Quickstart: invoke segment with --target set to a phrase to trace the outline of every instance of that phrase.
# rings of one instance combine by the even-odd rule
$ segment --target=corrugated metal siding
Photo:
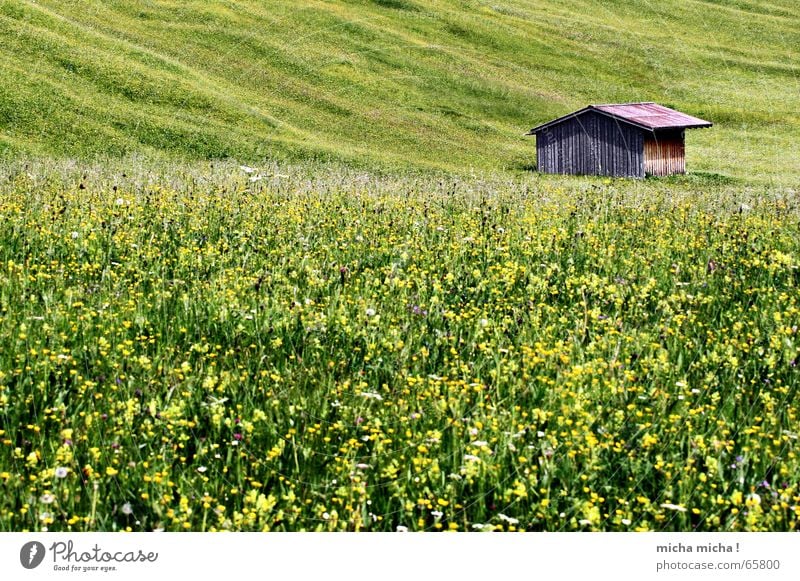
[[[598,113],[587,111],[587,112],[545,129],[537,134],[537,155],[539,171],[546,173],[600,175],[623,177],[644,177],[643,134],[641,130]]]
[[[647,175],[662,176],[685,173],[685,153],[684,136],[682,132],[663,133],[657,132],[646,136],[644,143],[644,167]]]

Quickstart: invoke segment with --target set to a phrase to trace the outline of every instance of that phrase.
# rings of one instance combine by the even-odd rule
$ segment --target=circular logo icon
[[[41,542],[35,541],[24,543],[20,551],[20,561],[23,567],[27,569],[33,569],[40,565],[45,556],[45,547]]]

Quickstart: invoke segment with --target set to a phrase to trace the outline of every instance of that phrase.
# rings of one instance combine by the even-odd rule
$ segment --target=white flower
[[[544,431],[537,431],[537,437],[542,438],[546,435]]]
[[[360,395],[368,399],[373,399],[379,401],[383,399],[381,395],[373,392],[361,392]]]
[[[632,521],[629,519],[623,519],[621,520],[622,524],[627,526],[631,525]]]
[[[480,459],[479,457],[474,455],[469,454],[465,454],[467,455],[464,455],[464,460],[467,461],[479,461]]]
[[[330,514],[328,512],[324,512],[322,515],[322,517],[324,520],[328,520],[330,518]]]
[[[472,446],[479,447],[484,447],[488,445],[487,441],[480,440],[476,440],[471,443]]]
[[[686,512],[688,509],[682,506],[669,503],[663,503],[659,505],[663,508],[680,512]]]
[[[514,525],[519,523],[519,520],[515,518],[507,516],[507,515],[500,513],[499,515],[498,513],[498,518],[510,524]]]
[[[432,511],[431,510],[431,515],[438,519],[442,517],[444,513],[440,511],[436,510]]]
[[[118,198],[115,200],[115,204],[119,206],[123,205],[125,202],[123,198]]]
[[[488,319],[484,318],[483,318],[481,319],[480,319],[479,323],[481,327],[485,327],[488,326],[489,322]]]
[[[401,525],[398,525],[396,528],[396,532],[408,532],[409,529],[405,526]]]
[[[202,474],[203,473],[207,471],[207,467],[205,466],[199,466],[197,469],[198,472]]]
[[[64,467],[58,467],[54,469],[54,474],[56,478],[60,478],[61,479],[65,478],[68,474],[68,468]]]
[[[356,463],[356,468],[363,470],[368,469],[371,467],[369,464],[363,463],[358,463],[357,465]]]
[[[582,519],[577,522],[581,525],[586,526],[588,526],[592,524],[592,523],[590,520],[586,519]]]
[[[71,238],[73,239],[77,239],[80,235],[79,232],[75,231],[74,230],[71,234]]]
[[[123,504],[121,508],[121,512],[125,515],[130,515],[133,513],[133,509],[130,503],[128,502],[127,502]]]
[[[365,312],[368,317],[373,317],[377,314],[376,313],[375,309],[371,308],[367,308]]]
[[[55,500],[56,499],[54,495],[50,493],[44,493],[40,498],[40,502],[44,504],[52,504]]]
[[[746,497],[748,502],[751,504],[756,505],[760,505],[761,502],[761,498],[759,494],[755,493],[751,493]]]

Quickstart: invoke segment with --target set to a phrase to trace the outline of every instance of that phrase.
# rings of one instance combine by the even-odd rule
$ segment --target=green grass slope
[[[319,158],[397,167],[470,168],[524,168],[535,162],[534,140],[521,136],[529,127],[592,102],[656,101],[716,122],[714,128],[688,134],[688,169],[784,182],[798,180],[800,167],[796,146],[800,138],[800,8],[794,1],[626,0],[612,3],[588,0],[523,0],[463,1],[364,0],[289,2],[124,1],[0,0],[0,154],[13,157],[46,155],[82,158],[139,154],[194,159],[230,157],[240,160]]]

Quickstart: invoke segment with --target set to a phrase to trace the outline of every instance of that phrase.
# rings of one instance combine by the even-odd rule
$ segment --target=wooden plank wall
[[[644,167],[647,175],[662,176],[685,173],[685,149],[683,132],[658,132],[645,136],[644,145]]]
[[[539,171],[546,173],[598,175],[625,177],[644,177],[643,132],[635,127],[619,122],[607,116],[591,111],[590,111],[543,130],[537,134],[537,155]]]

